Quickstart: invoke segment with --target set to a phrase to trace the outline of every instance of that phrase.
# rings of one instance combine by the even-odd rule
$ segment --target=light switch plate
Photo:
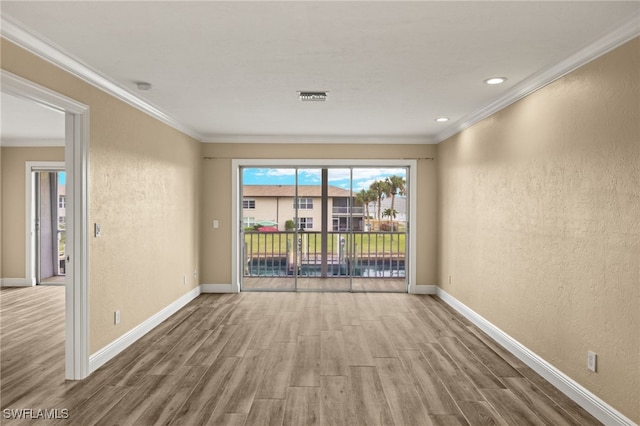
[[[94,225],[94,234],[96,238],[101,236],[101,228],[100,224],[96,223]]]

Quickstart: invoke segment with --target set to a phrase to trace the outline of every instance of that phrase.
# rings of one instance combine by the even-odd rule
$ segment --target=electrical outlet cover
[[[596,372],[597,362],[597,354],[591,351],[588,351],[587,362],[587,367],[590,371]]]

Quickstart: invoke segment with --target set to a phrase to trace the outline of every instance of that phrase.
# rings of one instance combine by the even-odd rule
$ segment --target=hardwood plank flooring
[[[596,425],[600,423],[436,297],[391,293],[253,293],[201,295],[83,381],[64,381],[64,287],[1,288],[0,294],[0,410],[68,409],[68,419],[36,420],[2,419],[2,424],[107,425],[376,425]]]
[[[378,291],[385,292],[407,292],[407,287],[405,278],[379,278],[354,277],[351,284],[349,278],[334,277],[328,278],[310,277],[298,277],[297,284],[298,289],[309,291],[349,291],[351,285],[353,290],[357,292]],[[242,288],[246,290],[295,290],[296,283],[293,276],[283,277],[260,277],[251,276],[243,278]]]
[[[320,418],[320,401],[319,386],[317,387],[290,387],[285,405],[285,410],[283,424],[288,426],[305,425],[313,426],[322,424]]]
[[[346,376],[323,376],[321,379],[321,412],[320,416],[323,425],[339,426],[353,423],[348,416],[347,392],[348,380]]]
[[[254,399],[249,415],[245,423],[257,426],[261,426],[282,425],[284,418],[284,409],[285,399]]]

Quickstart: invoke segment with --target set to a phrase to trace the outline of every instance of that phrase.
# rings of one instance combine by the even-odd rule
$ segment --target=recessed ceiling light
[[[484,83],[491,85],[494,85],[503,83],[508,79],[505,77],[494,77],[484,80]]]
[[[145,82],[138,82],[137,81],[136,86],[138,90],[147,91],[151,89],[152,87],[151,83]]]
[[[300,101],[326,101],[327,97],[327,91],[300,91],[298,92],[299,96]]]
[[[439,117],[434,120],[437,122],[445,122],[449,121],[449,118],[447,117]]]

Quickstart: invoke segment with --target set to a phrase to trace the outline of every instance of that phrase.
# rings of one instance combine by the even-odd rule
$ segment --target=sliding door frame
[[[36,209],[39,208],[36,177],[37,173],[53,173],[66,172],[65,166],[65,162],[47,161],[27,161],[25,169],[25,241],[25,277],[30,286],[39,284],[39,254],[37,253],[38,245],[37,240],[39,237],[36,225],[37,214]]]
[[[243,222],[241,206],[242,192],[242,179],[241,172],[245,167],[261,168],[338,168],[342,167],[373,168],[406,167],[408,180],[408,208],[409,217],[407,233],[409,240],[408,246],[409,256],[405,265],[407,285],[407,291],[413,294],[416,284],[416,229],[415,222],[417,218],[416,212],[417,182],[417,159],[376,159],[368,160],[346,159],[232,159],[232,197],[231,201],[232,211],[232,260],[231,264],[232,292],[239,292],[242,276],[242,246],[240,242]]]

